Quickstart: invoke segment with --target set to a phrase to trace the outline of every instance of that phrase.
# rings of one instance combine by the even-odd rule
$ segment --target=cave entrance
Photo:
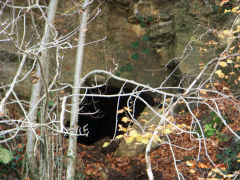
[[[83,129],[88,132],[88,136],[78,136],[78,142],[87,145],[91,145],[103,138],[108,137],[112,138],[116,131],[119,135],[119,133],[116,129],[120,123],[125,126],[130,124],[125,124],[121,121],[122,117],[126,116],[137,118],[146,106],[139,98],[140,97],[142,98],[150,104],[152,104],[152,98],[149,94],[141,93],[135,89],[123,88],[119,88],[105,85],[97,88],[91,88],[87,89],[86,96],[81,100],[78,121],[78,125],[81,127],[80,130]],[[131,112],[117,113],[119,109],[120,110],[127,107],[133,110]]]

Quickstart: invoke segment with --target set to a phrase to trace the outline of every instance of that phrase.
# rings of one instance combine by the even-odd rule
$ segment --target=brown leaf
[[[33,84],[37,83],[38,79],[34,79],[32,82],[32,84]]]

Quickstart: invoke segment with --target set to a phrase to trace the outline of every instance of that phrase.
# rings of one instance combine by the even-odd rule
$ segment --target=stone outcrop
[[[205,48],[209,48],[205,43],[195,40],[209,28],[216,28],[221,27],[226,24],[229,17],[225,17],[220,11],[214,1],[204,0],[193,1],[191,0],[171,0],[167,1],[159,0],[108,0],[100,5],[96,3],[91,8],[92,18],[98,6],[102,12],[88,25],[83,67],[83,76],[92,70],[99,69],[110,71],[122,77],[155,87],[164,86],[177,86],[179,82],[179,77],[186,74],[195,77],[199,71],[199,64],[208,62],[214,55],[215,51],[204,51]],[[8,85],[11,81],[18,68],[21,57],[18,50],[8,41],[0,41],[0,80],[1,85]],[[60,50],[60,55],[63,56],[61,70],[61,82],[72,83],[74,71],[76,52],[76,48],[69,48]],[[65,35],[70,32],[79,25],[79,18],[76,12],[71,16],[62,16],[61,13],[57,15],[55,24],[59,34],[58,38]],[[31,70],[33,59],[29,58],[24,68],[20,78],[26,77],[23,81],[17,84],[15,91],[20,97],[29,98],[31,91],[31,76],[26,74]],[[32,33],[31,18],[26,15],[27,26],[25,39],[21,47],[25,50],[30,47],[39,43],[41,39],[38,35]],[[59,7],[58,12],[74,12],[75,5],[65,1],[61,1]],[[50,52],[51,76],[56,72],[56,59],[55,48],[51,48]],[[21,36],[24,32],[23,21],[19,19],[18,24],[18,43],[22,41]],[[13,19],[9,8],[5,8],[2,18],[2,22]],[[40,20],[36,21],[40,35],[42,33],[44,23]],[[78,36],[77,32],[68,42],[76,46]],[[162,84],[178,64],[179,62],[179,69],[169,78],[165,84]],[[216,38],[213,33],[206,37],[210,39]],[[190,40],[194,40],[190,47],[185,47]],[[5,35],[1,34],[0,39],[6,39]],[[170,61],[173,57],[177,57],[174,61]],[[35,18],[41,18],[35,13]],[[140,148],[139,154],[144,148]],[[16,38],[16,34],[11,37]]]

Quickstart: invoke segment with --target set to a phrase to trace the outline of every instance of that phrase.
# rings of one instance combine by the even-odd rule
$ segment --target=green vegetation
[[[204,133],[205,137],[209,137],[214,136],[218,139],[221,141],[219,142],[226,141],[229,139],[226,136],[221,133],[222,129],[225,127],[220,117],[218,117],[218,115],[214,112],[210,112],[209,114],[211,115],[211,119],[209,123],[204,126]],[[229,119],[227,118],[224,120],[228,123],[231,123]]]
[[[142,38],[132,42],[132,48],[136,50],[135,51],[132,55],[131,58],[136,61],[140,60],[139,59],[142,55],[143,54],[149,55],[151,51],[149,48],[144,48],[144,44],[148,41],[150,40],[149,35],[148,33],[147,33],[143,35]],[[151,23],[153,19],[152,16],[148,16],[144,17],[143,15],[140,15],[138,16],[139,24],[142,28],[144,28],[149,24]],[[115,76],[120,76],[121,74],[122,73],[127,72],[131,72],[133,71],[133,67],[132,63],[128,63],[128,64],[121,66],[118,72],[116,72]]]

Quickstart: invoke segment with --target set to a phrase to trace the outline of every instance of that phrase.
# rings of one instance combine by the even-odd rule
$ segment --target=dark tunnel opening
[[[80,109],[78,119],[78,124],[81,131],[84,127],[85,130],[88,129],[88,136],[78,136],[78,143],[87,145],[91,145],[103,138],[108,137],[112,138],[114,136],[115,130],[118,124],[123,124],[121,125],[125,126],[128,124],[125,124],[121,121],[122,117],[126,116],[126,113],[117,113],[117,111],[129,106],[130,109],[133,109],[133,111],[127,113],[131,113],[134,118],[137,118],[146,106],[140,99],[135,97],[131,95],[125,95],[133,92],[133,89],[124,89],[122,90],[119,88],[108,86],[103,86],[99,88],[88,89],[87,93],[89,96],[85,96],[83,100],[81,101],[80,105]],[[149,94],[136,92],[135,95],[138,95],[151,105],[155,104],[154,103],[152,98]],[[95,96],[97,95],[113,95],[110,97]],[[122,96],[119,97],[120,90]],[[116,131],[118,136],[119,132]],[[134,93],[136,90],[134,88]],[[90,95],[91,93],[93,96]]]

